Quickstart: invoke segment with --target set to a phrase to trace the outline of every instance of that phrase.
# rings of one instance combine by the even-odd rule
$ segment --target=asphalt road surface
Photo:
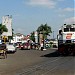
[[[75,57],[73,56],[62,56],[58,55],[56,50],[58,49],[50,49],[48,50],[43,51],[37,50],[17,50],[17,52],[13,54],[13,53],[8,54],[7,57],[8,55],[7,59],[1,59],[1,55],[0,58],[0,75],[75,75]]]

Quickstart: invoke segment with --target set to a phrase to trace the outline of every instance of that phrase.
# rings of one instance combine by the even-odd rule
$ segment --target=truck
[[[63,24],[65,25],[61,26],[58,32],[57,38],[58,40],[58,51],[61,55],[62,54],[68,55],[71,54],[75,55],[75,24]]]

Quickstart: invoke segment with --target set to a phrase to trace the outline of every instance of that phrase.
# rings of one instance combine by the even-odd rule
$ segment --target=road
[[[0,75],[75,75],[75,57],[73,56],[59,56],[56,51],[58,49],[50,49],[48,50],[43,51],[37,50],[17,50],[17,52],[13,54],[8,54],[8,55],[7,59],[1,59],[1,56],[0,59]]]

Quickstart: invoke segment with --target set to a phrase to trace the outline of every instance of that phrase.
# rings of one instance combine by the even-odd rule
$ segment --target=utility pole
[[[53,40],[54,38],[54,30],[53,32]]]

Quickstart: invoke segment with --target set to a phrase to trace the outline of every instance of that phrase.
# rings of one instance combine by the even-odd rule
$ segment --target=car
[[[21,44],[23,43],[19,42],[18,43],[14,43],[14,46],[18,49],[22,48],[21,47]]]
[[[30,43],[22,43],[21,47],[21,51],[23,49],[30,49]]]
[[[16,47],[12,44],[6,44],[7,52],[11,52],[15,53],[16,51]]]

